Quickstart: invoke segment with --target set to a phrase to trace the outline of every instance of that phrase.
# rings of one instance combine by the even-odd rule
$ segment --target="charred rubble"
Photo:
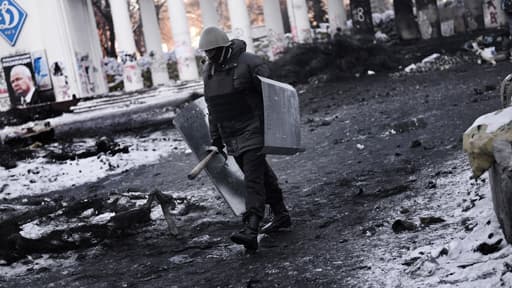
[[[361,37],[343,36],[338,39],[327,43],[309,44],[301,44],[287,49],[280,58],[273,62],[271,66],[273,77],[280,81],[294,84],[303,83],[307,83],[310,78],[316,75],[324,75],[325,81],[332,81],[342,79],[345,77],[352,77],[356,74],[363,74],[370,70],[375,72],[394,71],[402,64],[400,58],[396,56],[388,46],[374,42],[372,37]]]
[[[51,253],[59,253],[96,246],[108,239],[115,239],[134,232],[138,228],[151,222],[151,213],[156,204],[160,205],[171,236],[177,236],[178,232],[170,211],[177,210],[178,205],[183,206],[178,214],[187,213],[190,204],[186,198],[175,198],[158,190],[149,193],[135,192],[118,193],[103,197],[96,196],[90,199],[78,200],[51,199],[47,198],[30,200],[30,203],[0,205],[0,264],[7,265],[20,260],[32,254]],[[37,231],[30,233],[23,233],[26,225],[30,231]]]
[[[103,136],[96,140],[94,145],[82,147],[77,147],[73,145],[72,141],[61,141],[58,145],[43,146],[54,141],[52,132],[44,135],[40,133],[33,137],[24,137],[15,141],[11,141],[7,144],[0,144],[0,167],[7,169],[11,169],[17,167],[17,162],[31,158],[40,155],[52,161],[62,161],[82,159],[96,156],[102,153],[106,155],[113,156],[119,153],[129,153],[129,146],[120,144],[110,137]]]

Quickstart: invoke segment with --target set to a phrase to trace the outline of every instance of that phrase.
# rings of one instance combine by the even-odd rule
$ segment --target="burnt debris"
[[[350,36],[343,36],[331,42],[315,44],[302,44],[287,49],[279,59],[272,63],[271,67],[273,77],[277,80],[293,84],[306,83],[308,79],[316,75],[322,74],[326,74],[325,81],[332,81],[341,79],[345,77],[352,77],[356,74],[362,75],[370,71],[379,72],[396,70],[401,64],[401,60],[386,46],[382,44],[374,43],[373,38],[357,38]]]
[[[99,244],[108,239],[114,239],[133,232],[138,228],[151,222],[151,213],[156,201],[161,207],[171,236],[177,236],[178,230],[170,211],[176,209],[178,204],[189,204],[187,199],[179,199],[156,190],[148,194],[143,193],[129,192],[71,202],[67,202],[62,199],[45,199],[38,203],[28,203],[31,205],[0,205],[0,265],[7,265],[25,258],[26,256],[36,253],[62,253],[67,251],[91,247]],[[143,204],[136,205],[142,195],[145,200]]]

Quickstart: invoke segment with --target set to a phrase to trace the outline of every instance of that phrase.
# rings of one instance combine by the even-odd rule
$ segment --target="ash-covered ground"
[[[32,148],[31,155],[20,158],[15,168],[1,170],[1,250],[0,283],[2,287],[512,287],[512,249],[505,241],[493,212],[486,177],[476,182],[469,179],[470,167],[462,151],[462,134],[477,117],[500,107],[498,87],[502,79],[512,71],[512,62],[478,65],[470,52],[445,53],[431,44],[424,55],[414,55],[382,70],[363,68],[350,75],[340,61],[327,70],[297,77],[297,88],[301,104],[301,132],[306,152],[291,156],[268,156],[269,161],[279,177],[293,220],[292,231],[260,236],[260,248],[255,255],[245,255],[243,249],[229,241],[229,234],[240,228],[240,220],[232,214],[205,174],[192,182],[185,176],[197,162],[171,124],[109,135],[117,144],[110,142],[106,151],[96,137],[75,137]],[[156,190],[173,197],[172,213],[179,232],[177,238],[171,235],[158,202],[144,206],[148,198]],[[426,57],[437,50],[441,54],[435,65],[421,63],[417,72],[407,73],[402,70],[420,56]],[[297,72],[295,67],[287,66],[290,75]]]

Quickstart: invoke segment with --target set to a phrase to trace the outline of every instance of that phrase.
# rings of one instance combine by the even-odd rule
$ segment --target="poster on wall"
[[[7,85],[3,71],[0,68],[0,111],[7,111],[10,107],[9,95],[8,92]]]
[[[500,7],[500,0],[487,0],[482,3],[483,7],[484,21],[485,28],[495,28],[507,25],[506,21],[506,17],[504,11]]]
[[[50,70],[54,87],[55,97],[57,102],[72,100],[74,96],[70,92],[70,87],[67,74],[66,68],[61,61],[55,61],[51,66]]]
[[[82,90],[83,96],[87,96],[94,95],[96,89],[95,84],[93,78],[93,65],[88,53],[75,52],[78,65],[78,69],[81,88]]]
[[[7,84],[5,77],[5,76],[2,70],[0,70],[0,98],[4,98],[9,96]]]
[[[50,90],[52,89],[52,82],[50,77],[49,68],[45,51],[41,50],[32,52],[32,56],[36,85],[41,91]]]
[[[22,54],[14,55],[1,58],[0,62],[2,66],[5,77],[11,107],[19,107],[21,108],[42,103],[51,102],[55,100],[53,93],[40,93],[42,92],[37,85],[32,59],[32,55],[29,53],[24,53]]]

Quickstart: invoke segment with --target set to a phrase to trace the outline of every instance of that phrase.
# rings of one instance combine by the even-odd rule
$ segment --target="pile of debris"
[[[326,74],[325,81],[333,81],[348,77],[365,74],[369,71],[380,72],[384,72],[395,71],[401,65],[401,59],[384,45],[375,43],[373,37],[354,37],[345,35],[331,42],[313,45],[311,44],[302,44],[287,49],[280,58],[273,62],[271,66],[273,78],[285,82],[293,84],[305,83],[312,77],[321,74]]]
[[[439,53],[435,53],[425,58],[420,62],[411,64],[404,68],[402,71],[393,73],[392,72],[391,77],[399,77],[412,74],[419,74],[432,71],[440,71],[449,69],[454,66],[459,65],[465,63],[472,63],[476,62],[477,56],[470,54],[465,54],[459,53],[453,56],[443,55],[437,54]]]
[[[99,138],[94,145],[92,145],[81,147],[76,147],[77,145],[62,143],[59,145],[51,145],[46,148],[49,152],[44,156],[47,158],[56,161],[64,161],[71,160],[82,159],[95,156],[101,153],[111,156],[115,155],[119,153],[129,153],[129,147],[126,145],[121,145],[111,138],[104,136]]]
[[[38,154],[52,161],[63,161],[81,159],[97,156],[102,153],[109,156],[113,156],[119,153],[129,153],[129,145],[121,145],[111,138],[103,136],[96,140],[94,144],[90,145],[86,144],[82,145],[74,143],[63,142],[59,143],[49,144],[53,138],[53,134],[47,139],[43,139],[42,134],[38,134],[33,137],[26,137],[18,142],[11,141],[6,144],[0,144],[0,167],[7,169],[17,168],[17,162],[31,158]]]
[[[0,265],[7,265],[22,259],[31,254],[50,253],[61,253],[67,251],[95,246],[107,239],[116,238],[163,215],[166,221],[171,235],[176,236],[178,232],[171,210],[176,210],[176,214],[181,215],[188,212],[187,207],[191,205],[186,198],[179,199],[157,190],[148,194],[141,192],[129,192],[71,202],[67,202],[62,199],[34,199],[18,205],[10,204],[0,204]]]
[[[372,14],[374,28],[376,32],[375,34],[375,38],[380,41],[390,44],[400,41],[400,37],[397,32],[396,28],[394,11],[390,10],[381,14],[375,13]]]

